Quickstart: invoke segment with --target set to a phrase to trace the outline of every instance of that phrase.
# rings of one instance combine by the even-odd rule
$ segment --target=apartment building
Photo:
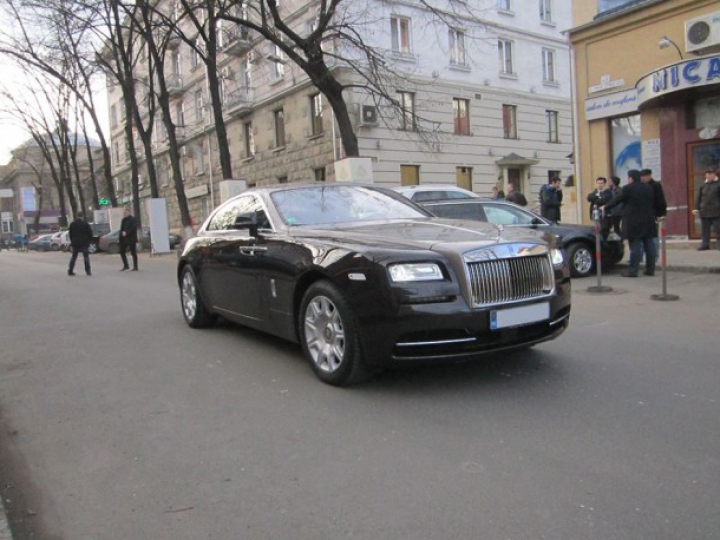
[[[456,184],[488,196],[493,188],[513,183],[534,202],[540,187],[553,175],[572,179],[572,127],[569,46],[563,32],[572,25],[569,0],[479,0],[472,2],[449,1],[442,9],[455,9],[455,20],[449,26],[416,3],[372,0],[348,6],[363,5],[363,11],[352,12],[354,28],[367,45],[382,51],[388,72],[395,75],[390,91],[430,129],[420,129],[412,115],[404,115],[359,89],[346,89],[344,96],[352,112],[361,156],[371,160],[374,183],[386,186],[431,183]],[[170,51],[171,74],[165,77],[173,98],[173,114],[183,146],[181,156],[185,189],[194,223],[200,223],[213,207],[243,186],[312,180],[335,181],[335,162],[345,156],[331,108],[300,69],[286,59],[281,51],[246,29],[223,23],[218,69],[235,179],[221,179],[204,66],[186,43],[174,41]],[[121,96],[117,87],[109,88],[113,169],[121,199],[129,200],[129,164],[122,123]],[[160,173],[161,195],[168,198],[171,227],[179,226],[167,156],[166,136],[161,127],[154,132],[154,154]],[[283,2],[280,8],[297,32],[311,31],[317,14],[317,2]],[[565,221],[576,221],[575,187],[567,186]],[[361,82],[360,77],[338,61],[333,68],[342,83]],[[345,53],[340,42],[334,52]],[[149,194],[145,185],[141,197]]]

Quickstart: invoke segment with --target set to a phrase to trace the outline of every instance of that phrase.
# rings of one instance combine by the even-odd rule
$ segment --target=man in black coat
[[[68,269],[68,276],[75,276],[74,269],[79,252],[83,254],[83,258],[85,270],[87,276],[91,276],[91,267],[89,257],[89,247],[93,237],[93,232],[89,224],[84,220],[82,215],[78,215],[74,221],[69,225],[68,234],[72,251]]]
[[[666,216],[667,210],[667,205],[663,189],[661,183],[653,179],[652,174],[652,170],[648,169],[644,169],[640,171],[641,177],[641,181],[650,185],[653,189],[653,201],[656,220],[661,220]],[[655,246],[656,260],[659,255],[659,244],[658,227],[656,223],[656,230],[653,241]]]
[[[129,269],[126,252],[129,247],[133,262],[133,271],[138,271],[137,249],[138,235],[137,237],[138,227],[138,223],[136,218],[132,216],[129,208],[124,208],[124,216],[121,222],[119,238],[120,255],[123,263],[122,272]]]
[[[541,204],[541,215],[545,218],[554,223],[560,222],[561,216],[562,195],[561,184],[561,179],[558,177],[552,177],[547,185],[542,186],[540,194]]]
[[[623,277],[638,277],[639,266],[644,250],[646,257],[645,275],[652,276],[655,270],[655,246],[652,238],[656,235],[656,222],[655,201],[653,188],[649,184],[641,182],[640,172],[636,170],[629,170],[628,175],[628,184],[621,189],[620,193],[602,207],[605,212],[622,203],[623,207],[622,224],[623,237],[628,240],[630,251],[629,271],[622,273]]]

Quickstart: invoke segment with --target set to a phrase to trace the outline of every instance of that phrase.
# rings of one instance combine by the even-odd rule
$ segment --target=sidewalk
[[[715,240],[711,244],[711,249],[706,251],[696,251],[700,244],[700,241],[676,240],[668,240],[666,253],[667,261],[667,270],[672,271],[706,273],[720,273],[720,249],[717,250]],[[628,265],[629,250],[626,247],[626,254],[624,259],[615,267],[625,269]]]

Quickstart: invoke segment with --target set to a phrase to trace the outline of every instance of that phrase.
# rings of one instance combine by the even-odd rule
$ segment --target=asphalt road
[[[181,317],[172,256],[140,260],[140,272],[119,272],[118,256],[93,255],[93,277],[66,277],[67,254],[15,252],[0,252],[0,489],[16,540],[147,539],[339,540],[548,539],[706,540],[720,537],[720,360],[718,275],[680,273],[669,276],[669,291],[682,297],[676,302],[655,302],[649,296],[660,291],[660,278],[604,279],[616,292],[598,296],[585,291],[595,280],[576,280],[571,328],[559,339],[522,353],[492,357],[472,363],[391,371],[353,389],[335,389],[316,380],[297,347],[237,326],[221,325],[211,330],[190,330]]]

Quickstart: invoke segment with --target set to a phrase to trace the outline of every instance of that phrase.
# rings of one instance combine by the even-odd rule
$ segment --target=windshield
[[[310,186],[273,192],[271,198],[284,223],[291,226],[306,225],[320,225],[377,220],[417,218],[427,217],[430,215],[399,196],[394,196],[382,191],[355,185],[334,185],[330,186]]]

